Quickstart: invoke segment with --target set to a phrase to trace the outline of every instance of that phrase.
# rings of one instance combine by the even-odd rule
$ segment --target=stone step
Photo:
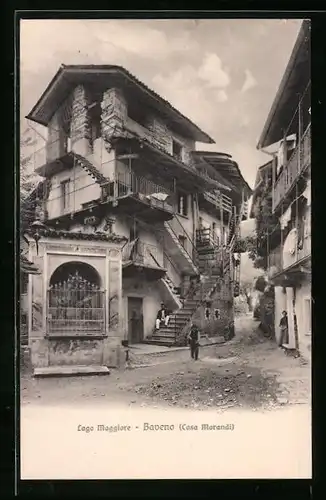
[[[109,375],[110,371],[107,366],[97,365],[91,365],[87,366],[81,365],[62,365],[58,366],[51,366],[45,367],[35,368],[33,373],[35,377],[56,376],[62,376],[85,375]]]
[[[150,345],[156,345],[168,347],[172,347],[175,343],[175,341],[174,339],[170,341],[166,340],[154,340],[150,339],[152,340],[144,340],[142,343]]]
[[[161,338],[174,338],[176,333],[174,330],[172,331],[161,332],[161,331],[153,333],[150,337],[151,339],[156,338],[154,339]]]

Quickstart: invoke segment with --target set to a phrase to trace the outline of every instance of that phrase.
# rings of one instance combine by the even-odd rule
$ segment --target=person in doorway
[[[159,329],[162,322],[163,322],[165,326],[167,326],[169,322],[169,312],[165,306],[164,302],[163,304],[162,302],[161,307],[157,314],[156,323],[156,327],[157,331]]]
[[[199,329],[196,324],[192,323],[188,337],[190,348],[191,358],[195,360],[198,360],[199,351],[200,333]]]
[[[287,344],[289,340],[288,337],[288,319],[287,312],[284,310],[282,313],[282,315],[279,326],[280,328],[280,336],[279,347],[282,347],[283,344]]]

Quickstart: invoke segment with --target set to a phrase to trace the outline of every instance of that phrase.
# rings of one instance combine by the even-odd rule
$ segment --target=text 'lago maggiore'
[[[116,424],[118,425],[99,424],[97,425],[85,425],[79,424],[77,427],[77,431],[86,433],[97,432],[107,432],[111,433],[122,432],[129,432],[134,430],[139,431],[153,432],[168,431],[223,431],[234,430],[234,424],[209,424],[205,423],[199,424],[188,424],[184,423],[174,424],[153,424],[145,422],[141,425],[136,426]]]

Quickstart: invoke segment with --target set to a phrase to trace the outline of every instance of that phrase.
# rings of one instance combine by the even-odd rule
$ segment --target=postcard
[[[21,19],[20,24],[20,324],[20,479],[279,479],[312,478],[311,428],[311,130],[310,21],[297,19],[84,19]]]

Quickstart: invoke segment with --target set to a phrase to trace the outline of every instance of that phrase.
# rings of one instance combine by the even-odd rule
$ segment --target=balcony
[[[156,280],[161,278],[165,275],[167,270],[164,266],[164,261],[163,252],[156,246],[142,241],[138,239],[127,243],[123,249],[122,253],[123,271],[123,277],[134,277],[140,273],[144,277],[149,280]]]
[[[147,141],[160,149],[164,149],[167,153],[171,154],[171,139],[168,135],[162,134],[160,136],[156,133],[148,128],[140,124],[129,117],[128,116],[125,126],[128,132],[130,132],[138,137]]]
[[[290,193],[295,185],[298,179],[310,165],[311,151],[311,127],[309,124],[300,142],[294,151],[288,162],[281,173],[275,184],[273,192],[273,211],[275,212]]]
[[[136,176],[133,172],[115,174],[114,179],[105,187],[108,201],[112,202],[112,207],[116,212],[136,215],[140,217],[145,221],[149,223],[169,220],[173,218],[174,212],[174,194],[165,188],[143,177]]]
[[[310,232],[305,234],[300,246],[298,244],[297,232],[294,231],[293,245],[294,247],[293,251],[284,253],[284,246],[281,246],[270,252],[268,259],[269,276],[274,285],[279,286],[294,286],[306,273],[310,274],[311,244],[311,236]]]
[[[48,177],[63,170],[68,167],[71,168],[74,162],[74,158],[72,149],[66,138],[61,138],[50,143],[46,143],[31,155],[32,156],[31,160],[34,165],[34,171],[41,176]]]
[[[175,177],[181,186],[193,189],[194,185],[201,190],[208,190],[219,187],[219,183],[214,180],[204,172],[201,172],[194,167],[191,160],[191,154],[187,155],[187,159],[181,159],[180,154],[173,154],[173,145],[172,137],[164,130],[159,129],[155,131],[148,128],[128,117],[124,126],[126,133],[126,138],[131,141],[136,140],[144,141],[141,145],[141,150],[137,149],[137,154],[141,151],[148,162],[153,164],[156,168],[160,167],[162,171],[167,172],[169,177]]]
[[[202,194],[202,203],[205,202],[209,203],[211,205],[224,213],[228,214],[232,213],[232,199],[227,196],[221,193],[217,192],[213,192],[207,191]]]

